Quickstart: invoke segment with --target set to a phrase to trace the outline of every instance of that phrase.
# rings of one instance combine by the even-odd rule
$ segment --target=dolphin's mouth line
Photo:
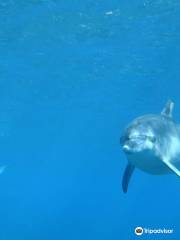
[[[141,152],[141,151],[146,149],[148,147],[153,146],[150,144],[154,144],[154,143],[156,140],[154,136],[142,135],[136,135],[138,136],[127,137],[129,138],[125,140],[122,144],[122,148],[125,153],[129,155],[130,154],[137,153]],[[149,142],[151,143],[148,143]]]
[[[125,143],[129,142],[137,142],[141,143],[147,140],[151,141],[153,144],[156,140],[157,139],[153,136],[145,135],[136,135],[138,136],[127,137],[125,140],[123,136],[120,140],[122,145],[122,146],[129,145]]]
[[[145,140],[147,139],[153,142],[155,141],[155,137],[154,136],[146,135],[140,134],[142,135],[139,135],[128,138],[133,141],[138,140],[146,141]]]
[[[139,153],[143,150],[141,149],[140,149],[136,147],[137,148],[132,148],[125,144],[122,148],[124,153],[128,155],[136,153]]]

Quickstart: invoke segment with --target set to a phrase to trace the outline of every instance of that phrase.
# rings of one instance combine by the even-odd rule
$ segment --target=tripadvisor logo
[[[135,230],[135,234],[139,236],[143,234],[172,234],[174,230],[172,229],[164,229],[166,228],[160,229],[161,228],[157,229],[153,229],[138,227],[136,227]]]
[[[143,228],[141,227],[136,227],[135,230],[135,234],[140,236],[141,235],[143,234]]]

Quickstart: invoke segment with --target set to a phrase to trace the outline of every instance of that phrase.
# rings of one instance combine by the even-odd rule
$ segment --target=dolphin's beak
[[[122,148],[123,150],[126,154],[130,154],[131,152],[131,151],[130,147],[126,144],[125,145],[124,144]]]

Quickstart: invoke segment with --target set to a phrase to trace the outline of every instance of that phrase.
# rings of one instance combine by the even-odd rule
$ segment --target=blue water
[[[161,176],[152,176],[137,170],[132,178],[127,195],[122,193],[121,180],[126,163],[126,159],[120,148],[119,137],[126,124],[137,116],[147,113],[159,113],[169,97],[175,102],[174,118],[180,122],[180,92],[179,85],[180,73],[179,69],[180,63],[180,3],[176,0],[160,0],[156,1],[144,0],[121,1],[63,0],[0,0],[0,165],[8,165],[5,171],[0,177],[0,240],[89,240],[172,239],[180,239],[179,219],[180,181],[175,175]],[[170,236],[159,235],[135,237],[134,230],[137,226],[149,228],[174,228],[174,234]]]

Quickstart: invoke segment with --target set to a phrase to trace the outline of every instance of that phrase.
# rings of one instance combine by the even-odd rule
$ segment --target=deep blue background
[[[120,149],[119,138],[123,129],[130,120],[146,113],[159,113],[169,97],[175,101],[175,119],[180,121],[180,43],[180,3],[176,0],[163,0],[153,1],[147,0],[127,1],[113,0],[109,1],[79,0],[51,0],[0,0],[0,164],[9,166],[0,177],[0,240],[75,240],[97,240],[121,239],[126,240],[135,239],[134,230],[135,226],[174,228],[175,234],[169,237],[163,236],[153,236],[154,239],[180,239],[179,219],[180,215],[180,180],[175,176],[151,176],[137,170],[134,175],[127,195],[122,194],[121,179],[126,163],[125,157]],[[147,236],[143,239],[152,239]]]

